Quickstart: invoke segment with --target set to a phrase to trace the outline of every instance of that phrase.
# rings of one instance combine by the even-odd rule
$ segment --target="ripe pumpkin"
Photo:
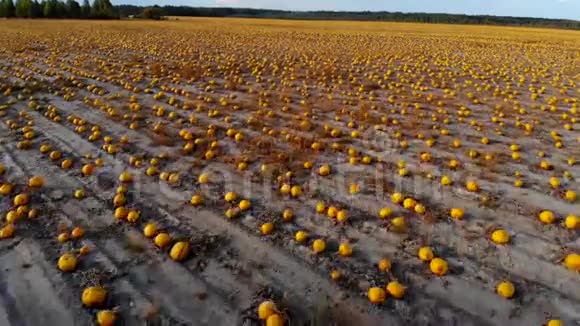
[[[394,203],[399,204],[403,202],[404,201],[404,197],[403,194],[396,192],[391,195],[391,201]]]
[[[336,217],[337,221],[343,223],[347,221],[348,217],[348,212],[346,210],[342,209],[337,212]]]
[[[237,195],[235,192],[227,192],[224,197],[225,201],[228,202],[232,202],[236,200],[238,196]]]
[[[390,270],[392,265],[391,266],[391,262],[389,259],[383,258],[385,259],[381,259],[378,263],[378,267],[380,271],[385,272]]]
[[[424,214],[426,212],[426,208],[425,206],[421,204],[417,204],[414,209],[414,211],[418,214]]]
[[[510,240],[510,236],[508,232],[502,229],[497,229],[499,230],[495,230],[491,235],[491,239],[494,243],[501,244],[505,244],[509,242]]]
[[[432,249],[429,247],[421,247],[418,252],[418,257],[423,261],[427,262],[431,261],[434,257],[434,255]]]
[[[268,318],[269,317],[277,313],[278,311],[276,304],[272,301],[268,300],[260,303],[258,307],[258,315],[259,319],[263,320],[267,320]]]
[[[8,224],[6,225],[0,229],[0,239],[5,239],[13,237],[15,232],[15,228],[13,224]]]
[[[463,219],[464,215],[464,210],[460,208],[452,208],[450,212],[450,216],[454,219],[460,220]]]
[[[389,293],[389,294],[395,298],[399,299],[403,298],[406,289],[405,288],[402,284],[396,281],[392,281],[387,284],[386,289]]]
[[[19,206],[28,204],[29,202],[29,197],[27,194],[23,193],[22,193],[15,196],[13,202],[15,206]]]
[[[237,217],[240,213],[240,209],[236,207],[229,207],[225,212],[226,217],[230,219]]]
[[[337,216],[339,209],[334,206],[330,206],[329,208],[328,206],[327,213],[328,217],[333,218],[335,218]]]
[[[170,257],[175,261],[181,261],[185,260],[188,256],[190,251],[190,246],[188,242],[183,241],[179,241],[174,244],[170,251]]]
[[[61,243],[67,242],[69,239],[70,238],[68,233],[67,232],[63,232],[58,235],[57,240]]]
[[[296,185],[295,185],[291,187],[290,192],[291,196],[296,198],[302,195],[302,188],[300,186]]]
[[[539,217],[540,221],[546,224],[553,224],[556,218],[553,212],[547,210],[540,212]]]
[[[198,182],[201,184],[205,184],[209,183],[209,175],[204,173],[205,174],[201,174],[198,178]]]
[[[156,167],[148,167],[146,170],[146,174],[149,176],[153,176],[157,175],[159,171],[158,170]]]
[[[391,220],[391,225],[393,230],[396,231],[401,232],[405,230],[407,224],[405,218],[402,216],[398,217],[396,217]]]
[[[291,209],[288,208],[283,211],[282,216],[283,221],[288,222],[292,221],[292,220],[294,216],[292,209]]]
[[[305,231],[297,231],[295,235],[295,239],[298,243],[302,243],[308,239],[308,233]]]
[[[66,159],[61,162],[61,168],[65,170],[67,170],[71,168],[73,164],[72,160],[68,159]]]
[[[73,254],[69,253],[65,253],[59,257],[58,262],[57,264],[59,269],[64,272],[71,272],[75,270],[77,265],[77,259]]]
[[[318,254],[322,252],[326,249],[326,244],[324,240],[322,239],[318,239],[314,241],[312,246],[314,253]]]
[[[90,164],[86,164],[82,167],[81,171],[84,176],[89,176],[93,174],[94,170],[95,169],[93,165]]]
[[[5,183],[0,186],[0,194],[5,196],[10,194],[11,193],[13,188],[12,184],[6,183]]]
[[[100,326],[112,326],[114,325],[117,318],[117,315],[115,311],[109,310],[100,310],[99,312],[98,310],[96,317],[97,325]]]
[[[389,207],[384,207],[379,210],[379,218],[384,219],[392,215],[393,212],[392,209],[388,208]]]
[[[480,189],[479,184],[474,181],[468,181],[466,184],[466,189],[470,192],[478,192]]]
[[[325,164],[326,165],[322,165],[319,169],[319,175],[322,176],[328,176],[330,174],[331,170],[329,165]]]
[[[514,284],[508,281],[504,281],[499,284],[498,285],[496,290],[499,295],[507,299],[508,299],[512,298],[515,292],[515,289]]]
[[[128,183],[132,181],[133,180],[132,175],[127,171],[125,171],[121,173],[119,177],[119,181],[124,183]]]
[[[91,308],[95,308],[103,306],[105,302],[107,295],[107,291],[103,288],[99,286],[94,286],[83,289],[81,300],[84,306]]]
[[[554,188],[558,188],[560,185],[560,180],[556,177],[551,177],[549,180],[550,185]]]
[[[84,235],[85,231],[80,227],[76,227],[72,230],[71,235],[71,237],[76,239],[80,238]]]
[[[84,256],[88,255],[89,254],[91,250],[90,247],[89,247],[85,245],[86,246],[82,246],[79,250],[79,255]]]
[[[331,279],[335,280],[335,281],[341,278],[342,277],[342,273],[338,270],[332,270],[330,274]]]
[[[577,198],[577,195],[575,191],[571,190],[566,190],[564,194],[565,199],[570,202],[575,202]]]
[[[268,235],[272,233],[274,229],[274,224],[270,222],[268,222],[261,225],[260,230],[263,235]]]
[[[566,217],[564,225],[567,227],[565,228],[571,229],[571,230],[580,228],[580,218],[577,216],[573,214],[571,214]]]
[[[26,216],[29,210],[28,206],[27,205],[24,205],[17,207],[16,212],[18,215],[18,217],[21,217]]]
[[[125,219],[127,216],[129,212],[129,211],[126,207],[122,206],[115,208],[115,214],[114,212],[115,218],[120,219]]]
[[[58,151],[52,151],[49,156],[49,158],[53,161],[55,161],[61,158],[62,154]]]
[[[131,210],[127,215],[127,221],[131,223],[136,223],[140,218],[140,211],[136,210]]]
[[[145,237],[150,238],[154,237],[157,234],[158,230],[157,225],[154,223],[149,223],[144,227],[143,232],[145,236]]]
[[[417,202],[412,198],[405,198],[403,202],[403,207],[406,209],[413,210],[417,204]]]
[[[326,206],[324,202],[317,202],[316,207],[315,209],[317,213],[321,214],[325,212],[326,208]]]
[[[38,209],[34,208],[28,211],[28,217],[29,219],[33,219],[39,216],[39,214],[40,214]]]
[[[373,287],[368,290],[368,291],[367,295],[370,302],[374,304],[379,304],[383,303],[386,299],[386,291],[383,289],[379,287]]]
[[[266,321],[266,326],[283,326],[284,324],[284,320],[282,316],[278,314],[273,314],[269,316]]]
[[[10,210],[6,215],[6,222],[10,224],[15,223],[19,220],[20,216],[16,210]]]
[[[448,271],[448,264],[444,259],[438,258],[433,258],[430,263],[430,268],[433,274],[440,276],[441,276],[445,275]]]
[[[44,184],[44,179],[40,176],[34,176],[30,178],[28,182],[28,186],[31,188],[41,188]]]
[[[127,201],[125,197],[122,193],[118,193],[114,196],[113,201],[113,203],[115,207],[119,207],[125,205]]]
[[[251,208],[251,202],[249,200],[245,199],[240,201],[239,206],[240,210],[245,211]]]
[[[170,241],[171,243],[171,238],[168,233],[163,232],[154,237],[154,241],[155,245],[160,248],[164,248],[169,245]]]
[[[76,190],[75,190],[74,194],[73,194],[76,199],[83,199],[85,197],[85,193],[83,189],[78,189]]]
[[[571,253],[566,256],[563,263],[569,269],[573,271],[580,272],[580,254],[575,253]]]
[[[352,247],[347,243],[343,243],[339,245],[339,249],[338,251],[339,255],[343,256],[344,257],[348,257],[352,255]]]

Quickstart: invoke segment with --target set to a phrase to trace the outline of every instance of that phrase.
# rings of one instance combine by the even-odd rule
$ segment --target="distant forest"
[[[93,0],[92,4],[87,0],[83,0],[82,6],[75,0],[68,0],[64,1],[54,0],[21,0],[0,0],[0,18],[40,18],[63,19],[67,18],[80,19],[118,19],[119,16],[116,10],[109,0]]]
[[[491,25],[541,27],[545,27],[580,30],[580,21],[560,19],[531,18],[498,16],[427,13],[407,13],[382,11],[378,12],[364,11],[360,12],[310,11],[294,11],[242,8],[221,8],[174,6],[162,6],[145,7],[130,5],[113,6],[109,0],[83,0],[82,4],[74,0],[0,0],[0,17],[13,18],[66,18],[95,19],[117,19],[131,16],[136,18],[155,19],[161,19],[165,16],[207,17],[235,17],[258,18],[314,20],[340,20],[405,22]]]
[[[442,14],[434,13],[412,13],[390,12],[383,11],[379,12],[372,12],[368,11],[356,12],[312,11],[292,11],[244,8],[218,8],[175,6],[156,6],[147,8],[130,5],[119,5],[117,8],[121,16],[141,16],[144,10],[155,11],[161,16],[215,17],[235,17],[258,18],[289,19],[314,20],[340,20],[373,21],[409,22],[430,23],[461,24],[495,25],[514,26],[547,27],[580,30],[580,21],[557,19],[531,18],[481,15]]]

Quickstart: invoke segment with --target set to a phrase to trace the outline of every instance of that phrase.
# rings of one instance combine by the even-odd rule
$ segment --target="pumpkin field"
[[[369,22],[292,21],[256,19],[173,18],[166,21],[100,21],[0,20],[0,325],[463,325],[575,325],[580,322],[580,98],[580,32],[529,28]]]

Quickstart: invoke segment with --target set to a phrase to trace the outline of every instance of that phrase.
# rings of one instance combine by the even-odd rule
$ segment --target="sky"
[[[580,20],[580,0],[353,0],[255,0],[113,0],[114,4],[157,5],[179,5],[213,7],[242,7],[293,10],[307,10],[362,11],[366,10],[373,11],[429,12],[466,14],[481,14],[507,16],[540,17],[547,18],[562,18]]]

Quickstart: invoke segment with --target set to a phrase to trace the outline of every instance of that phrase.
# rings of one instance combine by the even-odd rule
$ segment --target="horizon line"
[[[232,9],[236,10],[243,9],[273,11],[292,13],[314,13],[318,12],[323,13],[323,12],[334,13],[391,13],[414,14],[441,15],[451,15],[477,17],[491,17],[514,18],[524,18],[550,20],[558,20],[574,22],[580,22],[580,19],[562,18],[553,18],[533,16],[523,16],[503,15],[481,14],[456,13],[442,12],[395,11],[381,10],[327,10],[322,9],[316,10],[307,10],[295,9],[297,10],[268,8],[246,7],[218,6],[201,6],[179,5],[166,4],[164,5],[155,4],[149,5],[140,5],[125,3],[114,5],[115,6],[130,6],[147,8],[148,7],[180,7],[193,8],[216,9]]]

